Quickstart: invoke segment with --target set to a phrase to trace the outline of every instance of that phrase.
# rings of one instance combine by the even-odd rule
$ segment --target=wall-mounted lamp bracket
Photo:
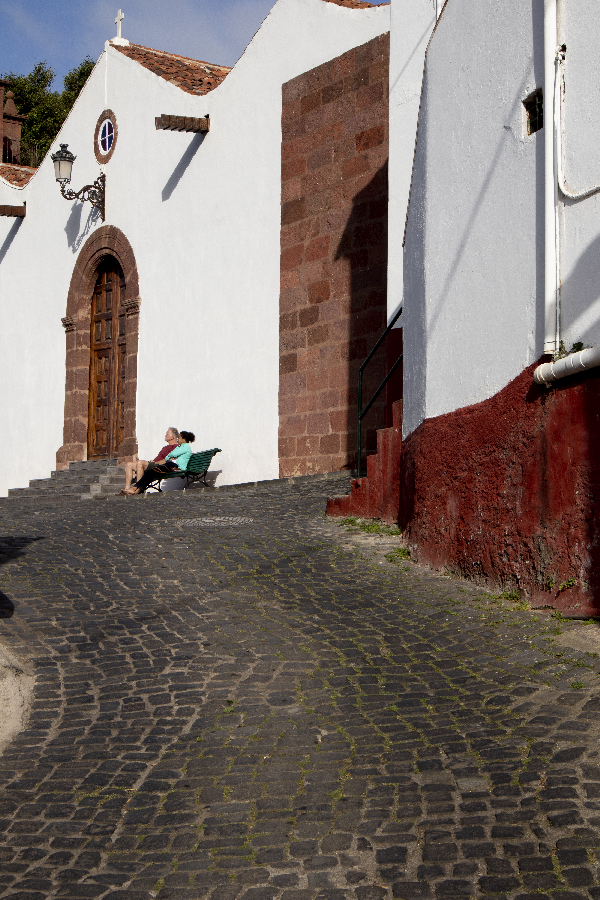
[[[105,218],[105,186],[106,178],[104,174],[100,174],[93,184],[84,186],[80,191],[76,192],[71,189],[66,187],[66,183],[61,183],[61,193],[64,198],[68,200],[79,200],[83,202],[89,201],[93,207],[97,209],[101,214],[102,222]]]

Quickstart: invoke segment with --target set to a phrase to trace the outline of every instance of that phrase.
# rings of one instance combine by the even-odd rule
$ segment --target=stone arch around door
[[[132,247],[124,234],[117,227],[106,225],[96,230],[85,243],[79,254],[72,275],[68,294],[66,314],[62,321],[66,334],[66,375],[63,442],[56,455],[58,469],[65,468],[69,463],[87,459],[90,379],[92,298],[98,274],[106,257],[112,257],[120,266],[124,274],[125,288],[121,303],[125,310],[126,351],[125,356],[124,424],[122,440],[116,450],[121,463],[132,458],[137,452],[136,425],[136,408],[137,362],[140,304],[138,271]]]

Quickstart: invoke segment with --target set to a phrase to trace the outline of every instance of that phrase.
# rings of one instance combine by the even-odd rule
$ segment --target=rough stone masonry
[[[0,639],[6,653],[36,675],[30,720],[0,756],[0,899],[5,900],[168,900],[421,900],[478,897],[517,900],[599,900],[600,759],[598,746],[599,672],[597,624],[572,623],[528,610],[463,582],[424,570],[401,558],[398,537],[368,536],[323,517],[326,495],[337,489],[326,480],[101,502],[1,500]]]

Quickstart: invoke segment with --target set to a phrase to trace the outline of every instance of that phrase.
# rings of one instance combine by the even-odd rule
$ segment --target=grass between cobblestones
[[[8,900],[106,900],[238,900],[438,900],[473,897],[566,900],[599,899],[600,770],[598,728],[600,657],[563,646],[562,633],[598,626],[575,624],[524,608],[519,602],[415,566],[393,531],[324,519],[324,485],[308,484],[97,503],[2,501],[0,505],[0,589],[15,606],[14,616],[0,620],[0,641],[36,667],[35,697],[28,725],[0,757],[0,898]],[[192,523],[213,516],[213,526]]]

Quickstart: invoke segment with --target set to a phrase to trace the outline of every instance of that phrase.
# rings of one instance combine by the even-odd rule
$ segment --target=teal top
[[[177,463],[179,470],[186,471],[189,460],[192,454],[192,448],[190,443],[184,443],[177,446],[165,456],[165,461],[172,460]]]

